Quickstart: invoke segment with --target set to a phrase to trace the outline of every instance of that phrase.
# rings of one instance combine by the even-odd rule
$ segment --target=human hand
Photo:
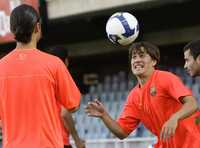
[[[172,137],[175,133],[176,129],[178,125],[178,120],[177,118],[172,116],[167,122],[165,122],[161,130],[160,136],[160,140],[165,141],[166,141]]]
[[[80,139],[79,140],[75,140],[75,142],[76,148],[86,148],[85,141],[86,140]]]
[[[103,116],[106,112],[105,108],[101,102],[96,99],[97,100],[88,102],[87,106],[85,107],[85,111],[88,115],[89,116],[99,117],[99,118],[103,117]]]

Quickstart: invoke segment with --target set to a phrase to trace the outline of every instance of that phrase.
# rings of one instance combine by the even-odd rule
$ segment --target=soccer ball
[[[127,45],[131,44],[138,36],[139,32],[139,25],[137,20],[136,17],[131,14],[127,12],[116,12],[118,13],[114,13],[108,20],[106,26],[106,32],[109,39],[111,41],[116,44],[119,44],[124,46]]]

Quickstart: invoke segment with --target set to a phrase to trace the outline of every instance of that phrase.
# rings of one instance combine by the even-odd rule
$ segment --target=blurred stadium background
[[[0,0],[0,57],[2,57],[12,50],[16,46],[9,32],[9,16],[10,12],[13,8],[21,3],[28,3],[35,6],[40,12],[42,20],[43,37],[39,43],[38,48],[45,51],[54,46],[61,45],[69,49],[70,61],[69,69],[81,90],[83,95],[81,105],[79,111],[74,114],[74,118],[76,122],[76,126],[81,137],[87,140],[87,148],[151,148],[156,139],[142,124],[125,140],[118,140],[108,131],[100,120],[88,117],[84,112],[84,107],[88,101],[97,97],[106,105],[107,109],[115,119],[119,115],[129,90],[136,84],[136,80],[131,74],[128,59],[128,47],[114,45],[106,38],[105,27],[107,19],[114,13],[118,11],[126,11],[131,13],[137,17],[140,25],[140,33],[137,41],[145,40],[154,43],[160,47],[161,55],[161,60],[159,68],[171,71],[179,75],[187,86],[191,87],[200,104],[200,78],[192,79],[184,72],[183,65],[184,63],[182,49],[185,44],[192,40],[200,38],[200,18],[198,12],[200,4],[200,0]]]

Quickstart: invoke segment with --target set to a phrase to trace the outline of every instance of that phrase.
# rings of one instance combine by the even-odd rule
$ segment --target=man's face
[[[200,66],[197,61],[198,59],[195,60],[193,56],[192,57],[191,53],[189,49],[185,51],[184,54],[184,58],[185,62],[184,67],[190,76],[194,77],[198,75],[199,75],[200,67]]]
[[[148,75],[148,72],[152,70],[156,64],[156,61],[152,59],[150,55],[143,49],[144,50],[133,51],[131,61],[131,68],[134,75],[139,76],[143,76]]]

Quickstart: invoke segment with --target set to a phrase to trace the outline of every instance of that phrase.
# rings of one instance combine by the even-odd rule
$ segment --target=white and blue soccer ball
[[[108,20],[106,26],[106,32],[109,39],[111,41],[116,44],[117,44],[124,45],[122,46],[128,45],[135,41],[139,34],[139,25],[137,20],[136,17],[131,14],[127,12],[116,12],[118,13],[114,13]]]

